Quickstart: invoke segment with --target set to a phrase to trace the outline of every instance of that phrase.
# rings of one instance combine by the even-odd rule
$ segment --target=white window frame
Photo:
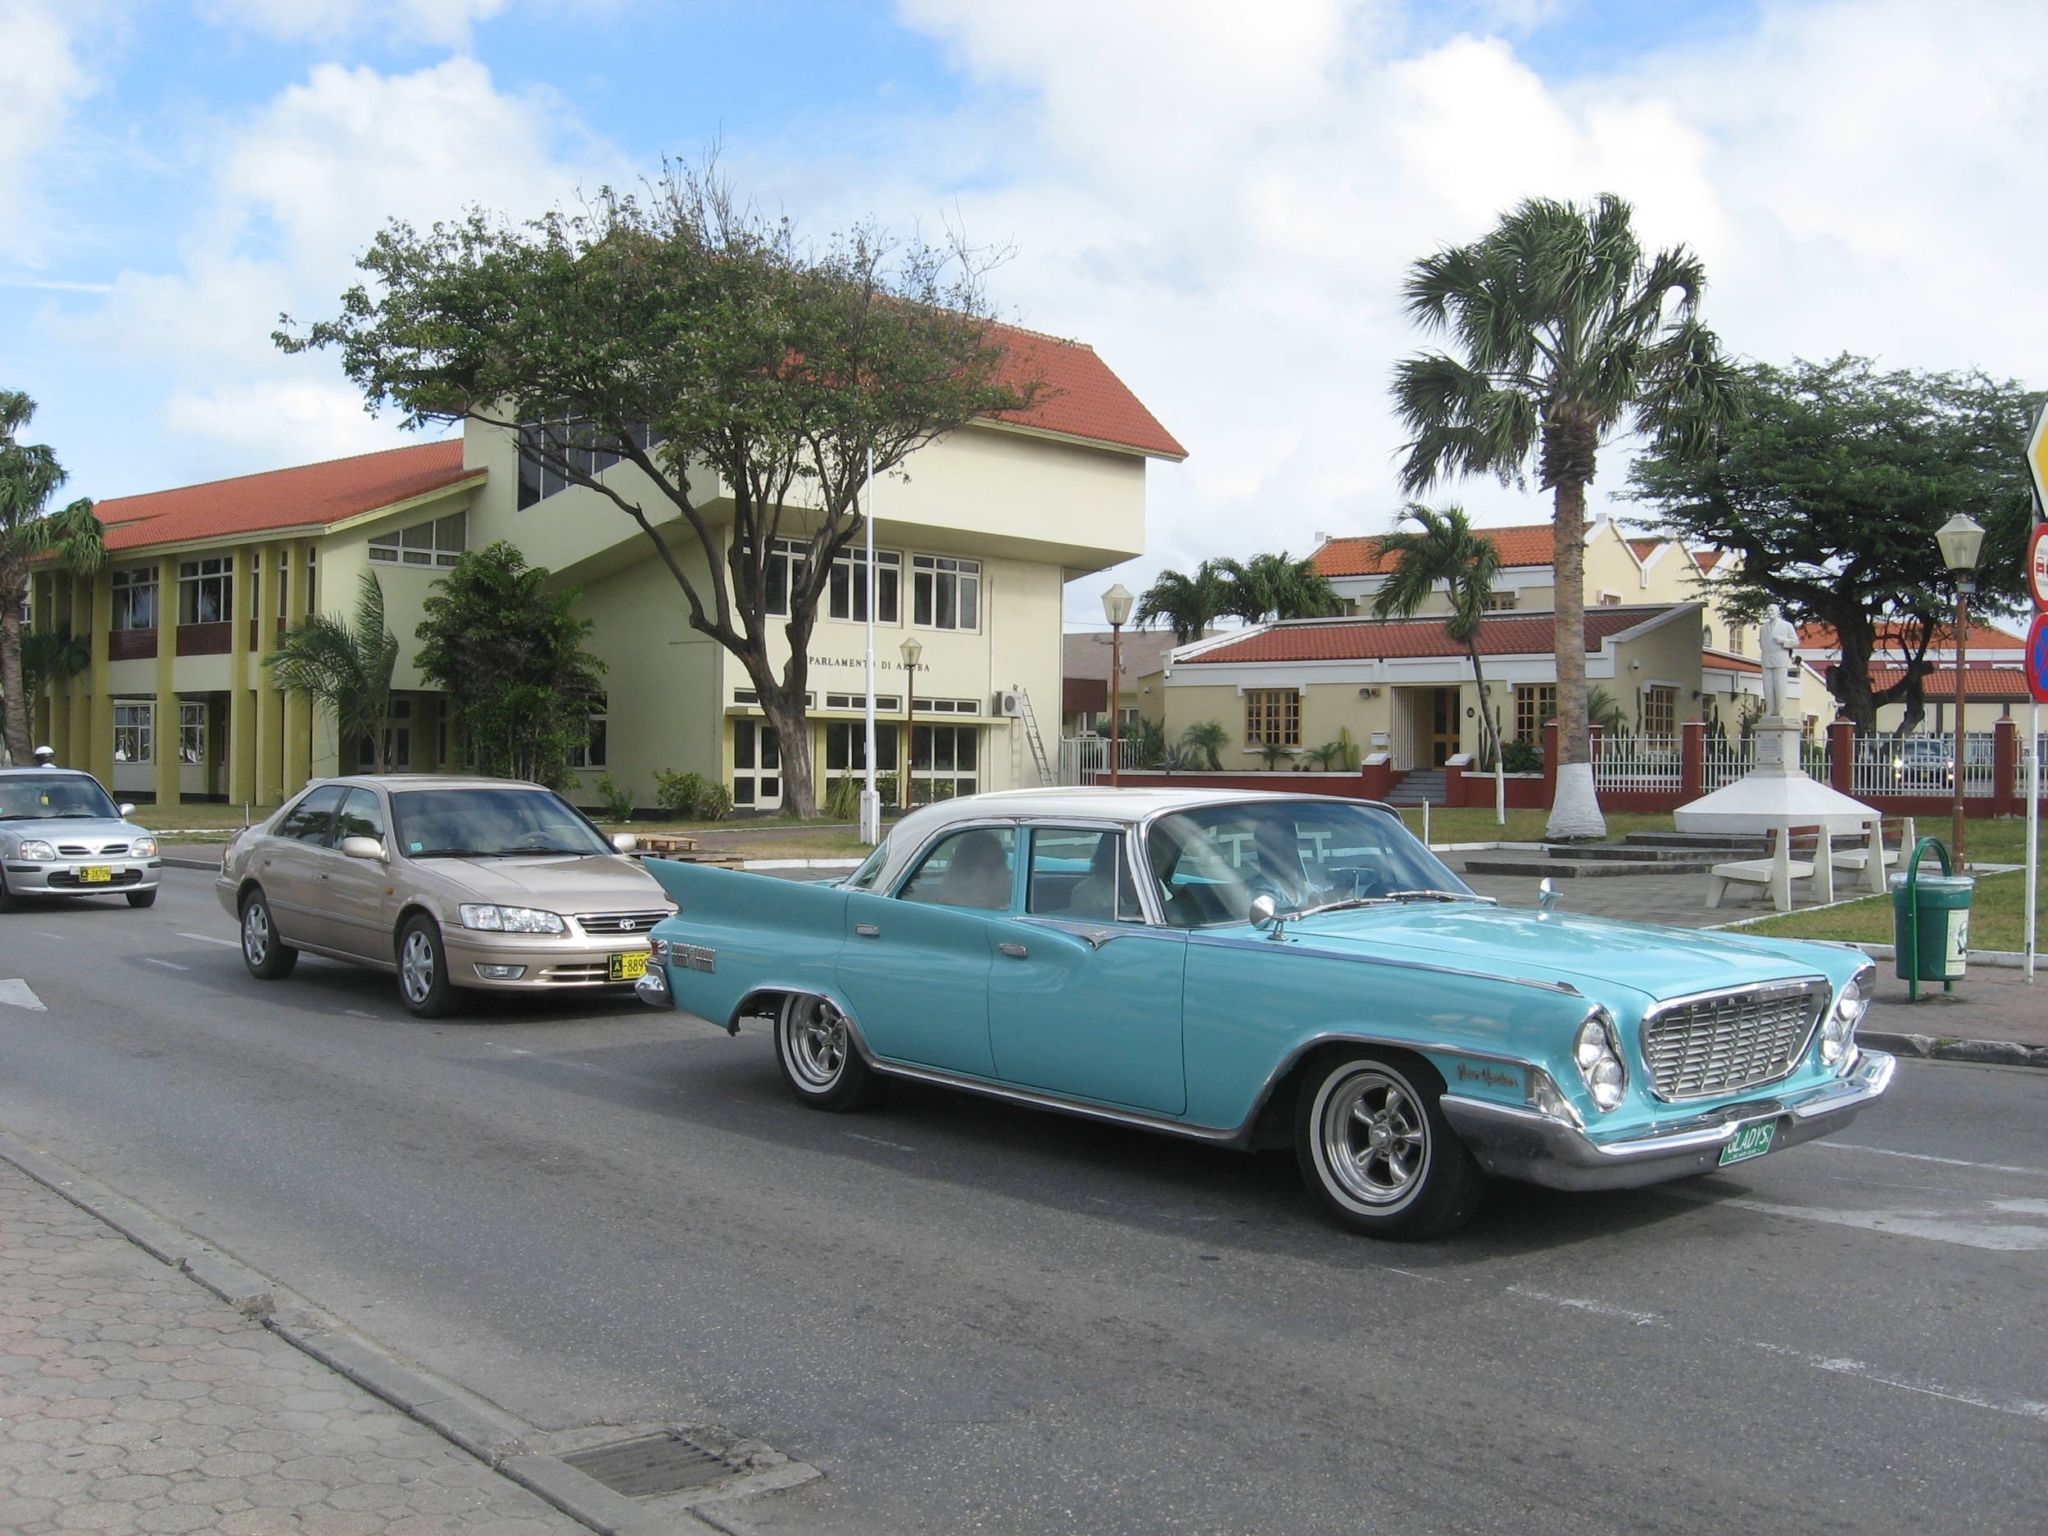
[[[375,564],[446,568],[454,566],[466,549],[466,512],[457,512],[437,519],[382,531],[371,538],[368,547],[369,561]]]
[[[827,584],[826,616],[834,620],[866,623],[867,565],[865,548],[849,546],[835,556]],[[902,553],[879,549],[875,552],[876,624],[883,627],[901,627]]]
[[[154,763],[154,703],[149,701],[116,701],[113,705],[113,740],[115,761],[129,763]],[[124,738],[127,743],[124,757]]]
[[[203,766],[206,760],[207,706],[203,701],[181,701],[179,705],[179,763],[185,766]]]
[[[568,766],[575,770],[595,769],[600,770],[608,767],[608,694],[600,693],[592,701],[592,707],[587,717],[588,733],[585,740],[570,750]]]
[[[983,565],[978,559],[930,554],[913,554],[913,627],[944,632],[979,633],[981,628]],[[942,596],[951,588],[953,623],[940,623]],[[973,609],[972,622],[960,622],[964,610]]]
[[[203,556],[181,562],[179,567],[178,620],[179,625],[191,625],[232,622],[233,617],[233,562],[230,556]],[[217,607],[213,617],[204,617],[202,604],[209,589],[214,593]],[[191,617],[186,617],[189,592]]]
[[[152,564],[118,569],[111,573],[112,604],[111,629],[115,632],[151,631],[158,627],[160,611],[157,568]],[[147,599],[148,623],[133,622],[136,608],[145,594]]]
[[[982,726],[967,724],[930,723],[916,722],[912,737],[911,796],[912,804],[924,804],[933,799],[932,788],[941,782],[947,786],[946,798],[955,798],[976,793],[980,786],[980,754]],[[959,767],[958,746],[963,738],[972,744],[973,766],[964,770]],[[951,745],[948,752],[940,754],[941,732]],[[952,766],[943,768],[936,765],[941,755],[951,758]],[[924,761],[920,763],[916,748],[921,740],[925,745]]]

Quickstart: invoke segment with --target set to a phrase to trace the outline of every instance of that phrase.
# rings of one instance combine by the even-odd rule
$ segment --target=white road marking
[[[189,971],[190,967],[154,957],[143,956],[139,957],[142,962],[181,972]]]
[[[903,1152],[916,1152],[915,1147],[890,1141],[877,1137],[851,1132],[842,1132],[847,1138]]]
[[[37,931],[37,936],[49,939],[61,941],[69,936],[61,934],[45,931]]]
[[[1638,1312],[1591,1300],[1554,1295],[1518,1285],[1510,1285],[1507,1289],[1512,1294],[1551,1305],[1585,1312],[1593,1315],[1629,1322],[1640,1327],[1670,1327],[1655,1313]]]
[[[197,941],[233,948],[239,948],[239,941],[227,939],[212,935],[200,934],[180,931],[177,936]]]
[[[1881,1374],[1875,1367],[1859,1361],[1819,1356],[1781,1346],[1752,1341],[1755,1348],[1802,1363],[1814,1369],[1845,1375],[1886,1387],[1935,1397],[1965,1405],[2025,1418],[2048,1419],[2048,1403],[2029,1400],[1998,1400],[1973,1392],[1922,1381],[1916,1381]]]
[[[1967,1160],[1906,1152],[1864,1145],[1827,1140],[1822,1140],[1812,1144],[1818,1147],[1831,1150],[1859,1152],[1949,1166],[1961,1167],[1993,1172],[2018,1174],[2048,1179],[2048,1170],[1974,1162]]]
[[[1973,1220],[1953,1209],[1944,1211],[1900,1209],[1859,1210],[1808,1208],[1780,1205],[1748,1198],[1685,1195],[1713,1205],[1893,1235],[1899,1235],[1985,1250],[2009,1252],[2048,1251],[2048,1224],[2015,1223],[2002,1217],[2035,1215],[2036,1201],[1979,1201],[1985,1219]]]
[[[367,1019],[378,1019],[383,1016],[370,1012],[357,1009],[343,1009],[345,1015]]]
[[[46,1007],[26,981],[21,979],[0,979],[0,1005],[17,1007],[32,1011],[47,1011]]]

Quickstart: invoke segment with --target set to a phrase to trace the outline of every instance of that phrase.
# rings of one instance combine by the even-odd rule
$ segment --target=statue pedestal
[[[1757,723],[1754,767],[1742,778],[1673,812],[1678,830],[1759,834],[1781,827],[1827,825],[1834,834],[1860,831],[1882,813],[1810,778],[1800,765],[1801,725],[1795,720],[1768,716]]]

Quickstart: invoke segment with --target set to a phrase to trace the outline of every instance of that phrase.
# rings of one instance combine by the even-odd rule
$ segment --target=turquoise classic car
[[[1895,1062],[1855,1043],[1876,975],[1865,956],[1844,947],[1660,928],[1498,905],[1470,890],[1383,806],[1324,797],[1206,791],[1039,790],[972,796],[912,812],[847,880],[812,885],[730,870],[647,861],[679,909],[656,927],[641,999],[738,1030],[743,1017],[769,1022],[782,1075],[799,1102],[828,1111],[869,1105],[890,1078],[910,1079],[1244,1148],[1293,1146],[1304,1179],[1338,1221],[1374,1236],[1420,1238],[1448,1232],[1468,1217],[1490,1175],[1574,1190],[1633,1186],[1713,1171],[1842,1128],[1889,1087]]]

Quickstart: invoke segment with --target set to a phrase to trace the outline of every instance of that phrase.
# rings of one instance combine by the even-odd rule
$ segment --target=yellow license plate
[[[609,976],[612,981],[637,980],[646,974],[648,952],[613,953],[609,958]]]
[[[84,866],[79,869],[79,879],[81,883],[110,883],[112,878],[111,866]]]

